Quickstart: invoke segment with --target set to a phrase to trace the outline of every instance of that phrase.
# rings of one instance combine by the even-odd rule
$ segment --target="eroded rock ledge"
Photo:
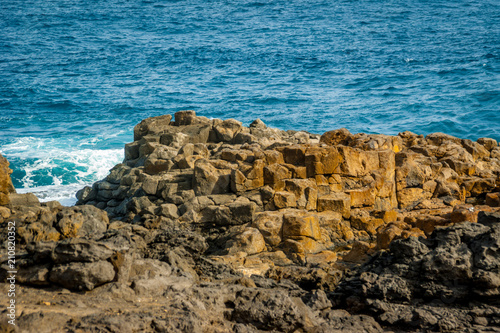
[[[239,121],[200,118],[191,110],[174,114],[146,119],[134,128],[134,142],[125,145],[125,161],[113,168],[107,178],[79,191],[76,207],[63,207],[54,202],[40,204],[34,196],[13,193],[7,161],[0,157],[0,239],[5,240],[6,221],[17,221],[19,280],[23,285],[48,288],[43,297],[54,297],[62,305],[69,300],[59,290],[89,291],[71,308],[82,313],[76,316],[61,307],[44,308],[28,302],[20,319],[26,325],[44,325],[43,315],[56,315],[57,330],[83,330],[112,326],[111,331],[284,331],[289,332],[380,331],[384,328],[489,331],[500,328],[498,301],[500,282],[500,215],[500,148],[494,139],[464,140],[438,132],[424,137],[406,131],[397,136],[352,134],[344,128],[319,135],[268,128],[260,119],[245,127]],[[101,295],[115,303],[107,315],[102,315]],[[118,309],[129,318],[123,322],[118,318]],[[26,295],[34,296],[35,290],[24,286]],[[8,269],[3,264],[0,274],[2,281]],[[134,304],[143,299],[139,310]]]

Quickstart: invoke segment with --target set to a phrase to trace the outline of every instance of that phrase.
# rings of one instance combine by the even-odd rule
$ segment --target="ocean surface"
[[[144,118],[189,109],[210,118],[237,118],[247,125],[258,117],[272,127],[310,131],[314,133],[345,127],[354,132],[394,134],[407,130],[420,134],[444,132],[463,138],[491,137],[500,140],[500,2],[496,0],[371,1],[363,0],[260,0],[208,0],[106,0],[2,0],[0,6],[0,152],[11,161],[14,185],[20,192],[32,191],[42,200],[60,200],[63,204],[72,205],[77,190],[106,176],[111,167],[122,160],[124,144],[132,141],[133,126]]]

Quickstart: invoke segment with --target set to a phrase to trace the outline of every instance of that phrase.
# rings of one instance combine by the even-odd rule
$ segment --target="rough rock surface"
[[[12,171],[9,167],[9,163],[6,158],[0,155],[0,206],[7,206],[10,202],[9,198],[9,194],[15,192],[10,176]]]
[[[367,313],[375,317],[380,324],[409,329],[423,329],[437,331],[489,331],[486,327],[493,326],[490,331],[500,331],[500,213],[480,213],[478,223],[465,222],[446,228],[435,230],[428,239],[413,237],[392,242],[389,251],[379,253],[368,263],[363,266],[351,277],[343,281],[334,293],[330,295],[337,306],[355,313]]]
[[[303,263],[314,254],[344,246],[350,247],[359,241],[373,244],[379,249],[386,249],[393,239],[430,235],[435,227],[476,220],[479,210],[497,210],[500,161],[493,152],[500,148],[494,140],[483,139],[474,142],[457,138],[441,133],[434,133],[424,137],[406,131],[397,136],[352,134],[345,129],[331,131],[319,136],[304,132],[282,131],[269,128],[259,119],[247,127],[235,120],[211,120],[198,116],[192,111],[179,111],[174,117],[164,116],[146,119],[134,128],[134,142],[126,145],[124,162],[111,170],[109,177],[78,193],[79,204],[89,204],[104,209],[111,218],[157,228],[163,223],[154,220],[179,220],[208,235],[209,253],[219,256],[228,263],[235,263],[233,255],[238,252],[262,256],[282,250],[296,263]]]
[[[7,243],[7,222],[16,222],[18,302],[18,325],[23,331],[50,332],[68,331],[149,332],[369,332],[422,330],[492,332],[500,330],[498,301],[500,286],[499,241],[500,148],[495,140],[483,138],[474,143],[437,132],[424,137],[406,131],[396,136],[352,134],[344,128],[319,135],[302,132],[273,130],[257,119],[247,128],[237,121],[198,117],[192,110],[146,119],[134,128],[134,142],[125,145],[125,161],[112,169],[106,178],[78,192],[78,206],[64,208],[56,202],[41,203],[31,194],[14,194],[6,160],[0,159],[0,190],[4,198],[0,205],[0,242]],[[0,254],[0,281],[7,278],[6,254]],[[0,321],[0,331],[9,331],[8,323]],[[0,302],[7,302],[6,292],[0,295]]]

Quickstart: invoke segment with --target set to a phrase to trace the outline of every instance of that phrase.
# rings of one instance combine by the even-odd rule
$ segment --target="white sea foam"
[[[42,202],[54,200],[60,201],[64,205],[73,205],[76,201],[75,194],[80,189],[106,177],[112,167],[123,160],[123,149],[104,149],[88,148],[102,142],[103,138],[91,138],[75,142],[59,139],[48,139],[28,137],[22,137],[11,143],[1,147],[0,151],[11,163],[11,167],[14,171],[13,179],[19,193],[33,192]],[[15,179],[16,175],[20,179]]]
[[[19,193],[32,193],[36,195],[41,202],[54,201],[59,201],[62,205],[67,206],[71,206],[75,204],[77,200],[75,195],[77,191],[86,185],[92,185],[90,184],[73,184],[69,185],[51,185],[28,188],[15,189]]]

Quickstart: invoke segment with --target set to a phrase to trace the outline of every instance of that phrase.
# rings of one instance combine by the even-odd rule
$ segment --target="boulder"
[[[494,193],[490,193],[486,194],[485,203],[487,205],[493,207],[500,207],[500,192],[496,192]]]
[[[275,192],[274,195],[273,199],[274,205],[277,209],[289,208],[293,208],[297,207],[297,199],[293,193],[288,192],[284,191],[279,191],[281,192]]]
[[[327,232],[331,241],[335,243],[342,243],[346,241],[352,241],[355,237],[350,225],[349,221],[343,220],[342,214],[337,212],[325,211],[317,214],[320,222],[320,226]]]
[[[372,245],[366,242],[360,241],[356,241],[352,246],[351,250],[342,258],[344,261],[351,262],[358,262],[358,263],[366,261],[368,257],[368,255],[372,253],[373,247]]]
[[[149,158],[145,160],[144,165],[144,172],[145,172],[150,175],[155,175],[170,171],[174,165],[174,162],[170,160],[159,159],[155,158]]]
[[[245,229],[242,233],[238,235],[228,243],[228,249],[227,247],[228,254],[233,254],[239,252],[244,252],[250,255],[256,254],[261,252],[266,249],[266,243],[262,235],[259,230],[255,228],[250,227]]]
[[[17,227],[17,232],[25,244],[28,244],[32,242],[53,241],[58,241],[61,237],[61,233],[53,227],[44,223],[34,222]]]
[[[243,127],[241,122],[233,119],[227,119],[218,124],[214,126],[214,130],[217,142],[232,142],[233,138],[241,131]]]
[[[112,264],[106,261],[98,261],[94,262],[72,262],[67,264],[55,265],[50,272],[50,281],[72,290],[81,291],[86,291],[94,289],[95,287],[111,281],[115,278],[115,272]]]
[[[178,290],[186,289],[192,285],[193,281],[187,278],[181,279],[172,275],[173,271],[170,265],[161,261],[153,259],[136,259],[131,264],[129,269],[128,280],[136,294],[142,297],[161,296],[164,292],[170,288],[174,288]]]
[[[397,191],[397,198],[399,205],[399,209],[410,209],[414,207],[424,200],[430,198],[431,195],[427,192],[426,192],[421,188],[405,188]]]
[[[170,115],[164,115],[156,117],[148,118],[142,121],[134,127],[134,141],[139,140],[146,135],[151,134],[158,134],[165,130],[165,128],[171,124],[172,116]]]
[[[196,112],[191,110],[187,110],[185,111],[181,111],[177,112],[174,114],[175,120],[174,125],[177,126],[182,126],[189,125],[193,124],[196,118]]]
[[[231,190],[236,193],[242,193],[256,189],[264,186],[264,167],[265,163],[263,159],[257,159],[251,164],[240,166],[239,170],[234,170],[231,174]]]
[[[159,214],[162,216],[172,219],[177,219],[179,216],[178,211],[178,207],[174,204],[163,204],[160,206],[160,210]]]
[[[449,214],[449,218],[452,224],[453,223],[466,222],[466,221],[471,222],[477,222],[478,214],[479,211],[473,206],[471,205],[458,205],[453,207],[453,211]]]
[[[248,126],[251,128],[263,129],[267,128],[267,127],[264,122],[260,119],[259,118],[255,120]]]
[[[255,203],[241,196],[239,199],[228,205],[229,210],[231,213],[232,217],[231,221],[233,222],[230,224],[242,224],[249,223],[253,222],[257,206]]]
[[[288,212],[284,214],[283,219],[283,239],[302,237],[302,236],[311,238],[315,240],[321,240],[321,231],[318,217],[314,214],[308,214],[303,212],[297,211],[299,212]]]
[[[259,230],[263,236],[266,243],[273,247],[277,246],[282,240],[283,212],[274,212],[264,211],[266,212],[257,213],[251,226]]]
[[[344,218],[348,219],[350,216],[351,203],[351,199],[350,195],[343,193],[335,193],[318,198],[317,208],[318,212],[329,211],[341,213]]]
[[[52,260],[56,263],[83,262],[92,262],[106,260],[110,258],[115,252],[108,246],[104,244],[90,240],[74,238],[63,240],[57,243],[52,253]]]
[[[381,228],[377,233],[377,248],[380,249],[387,249],[389,248],[389,244],[395,239],[399,238],[403,232],[404,228],[401,228],[399,224],[393,223],[391,223]]]
[[[311,265],[318,265],[318,266],[326,264],[330,264],[336,262],[338,258],[337,253],[330,251],[326,250],[316,253],[307,255],[306,258],[307,263]]]
[[[136,214],[139,214],[147,211],[155,208],[151,208],[156,206],[151,202],[147,196],[142,196],[138,197],[134,197],[127,201],[126,205],[126,209]]]
[[[475,160],[480,160],[491,156],[488,149],[482,145],[476,142],[474,142],[468,139],[463,139],[462,141],[462,145],[472,157]]]
[[[377,230],[380,226],[384,225],[384,220],[377,218],[372,217],[366,210],[357,209],[352,211],[350,216],[351,226],[354,228],[368,232],[371,235],[377,235]]]
[[[432,133],[426,136],[425,138],[427,142],[433,145],[438,146],[442,146],[446,143],[450,143],[461,144],[461,139],[458,138],[444,133],[436,132],[438,133]]]
[[[10,209],[6,207],[0,206],[0,222],[2,222],[8,219],[11,215],[11,211]]]
[[[200,159],[195,162],[194,169],[193,186],[196,196],[205,195],[229,193],[231,190],[231,174],[234,166],[227,162],[221,160],[219,161],[215,161],[204,159]]]
[[[330,147],[311,147],[306,150],[305,154],[304,161],[306,168],[308,177],[314,177],[318,175],[330,175],[336,173],[340,173],[340,165],[342,161],[342,156],[336,148]]]
[[[491,151],[494,149],[492,148],[498,147],[498,144],[496,140],[489,138],[479,138],[476,142],[484,146],[484,147],[487,151]]]
[[[60,232],[63,238],[80,237],[87,237],[95,239],[100,238],[107,229],[109,223],[109,219],[106,212],[99,209],[93,206],[87,205],[82,205],[84,206],[65,207],[61,209],[57,216],[57,222],[56,226]]]
[[[96,194],[90,186],[86,186],[78,191],[77,190],[76,196],[77,200],[77,204],[81,204],[94,199]]]
[[[347,145],[352,135],[346,128],[342,128],[340,129],[334,130],[326,132],[321,136],[320,141],[322,143],[333,146],[340,145]]]
[[[283,180],[287,179],[292,178],[292,172],[288,168],[281,164],[272,164],[267,166],[263,168],[264,178],[264,184],[269,185],[274,188]]]
[[[291,298],[286,294],[278,292],[271,292],[267,290],[251,289],[245,289],[237,293],[234,303],[234,308],[230,319],[238,323],[254,324],[257,329],[266,331],[275,330],[283,332],[292,332],[298,327],[304,328],[305,331],[311,330],[318,325],[318,320],[311,310],[304,304],[300,298]]]
[[[10,201],[10,207],[15,208],[17,208],[25,206],[40,206],[40,203],[38,199],[34,194],[30,193],[22,194],[14,193],[10,193],[9,197]]]
[[[169,127],[168,130],[161,134],[159,141],[159,144],[169,146],[175,148],[180,148],[188,143],[207,143],[209,139],[212,127],[209,123],[202,123],[204,122],[195,124],[176,127],[178,126]]]
[[[363,177],[367,175],[371,172],[379,169],[379,165],[380,161],[378,152],[374,151],[363,151],[359,149],[345,146],[339,146],[338,150],[342,159],[340,166],[340,172],[342,176],[355,177]]]
[[[276,150],[268,149],[263,152],[265,157],[266,163],[266,164],[270,165],[275,164],[282,164],[286,163],[284,161],[283,154]]]
[[[401,151],[404,146],[403,141],[401,137],[384,135],[380,134],[376,134],[368,135],[363,133],[359,133],[352,136],[349,141],[349,146],[359,148],[363,150],[373,150],[380,151],[389,150],[395,153]]]
[[[296,202],[295,208],[296,207],[300,209],[311,210],[316,210],[318,193],[316,182],[312,180],[308,179],[291,179],[289,180],[285,180],[285,191],[294,195]]]
[[[16,278],[19,283],[24,284],[36,286],[45,286],[50,285],[49,275],[51,268],[51,264],[44,264],[40,265],[36,265],[25,267],[20,267],[17,272]]]
[[[306,147],[302,145],[289,145],[291,146],[286,146],[279,149],[283,156],[285,163],[297,166],[305,166],[305,155]]]
[[[351,207],[356,208],[363,207],[367,207],[365,206],[371,207],[375,205],[376,195],[376,189],[369,187],[365,187],[365,188],[350,190],[344,192],[349,195],[351,203]]]

